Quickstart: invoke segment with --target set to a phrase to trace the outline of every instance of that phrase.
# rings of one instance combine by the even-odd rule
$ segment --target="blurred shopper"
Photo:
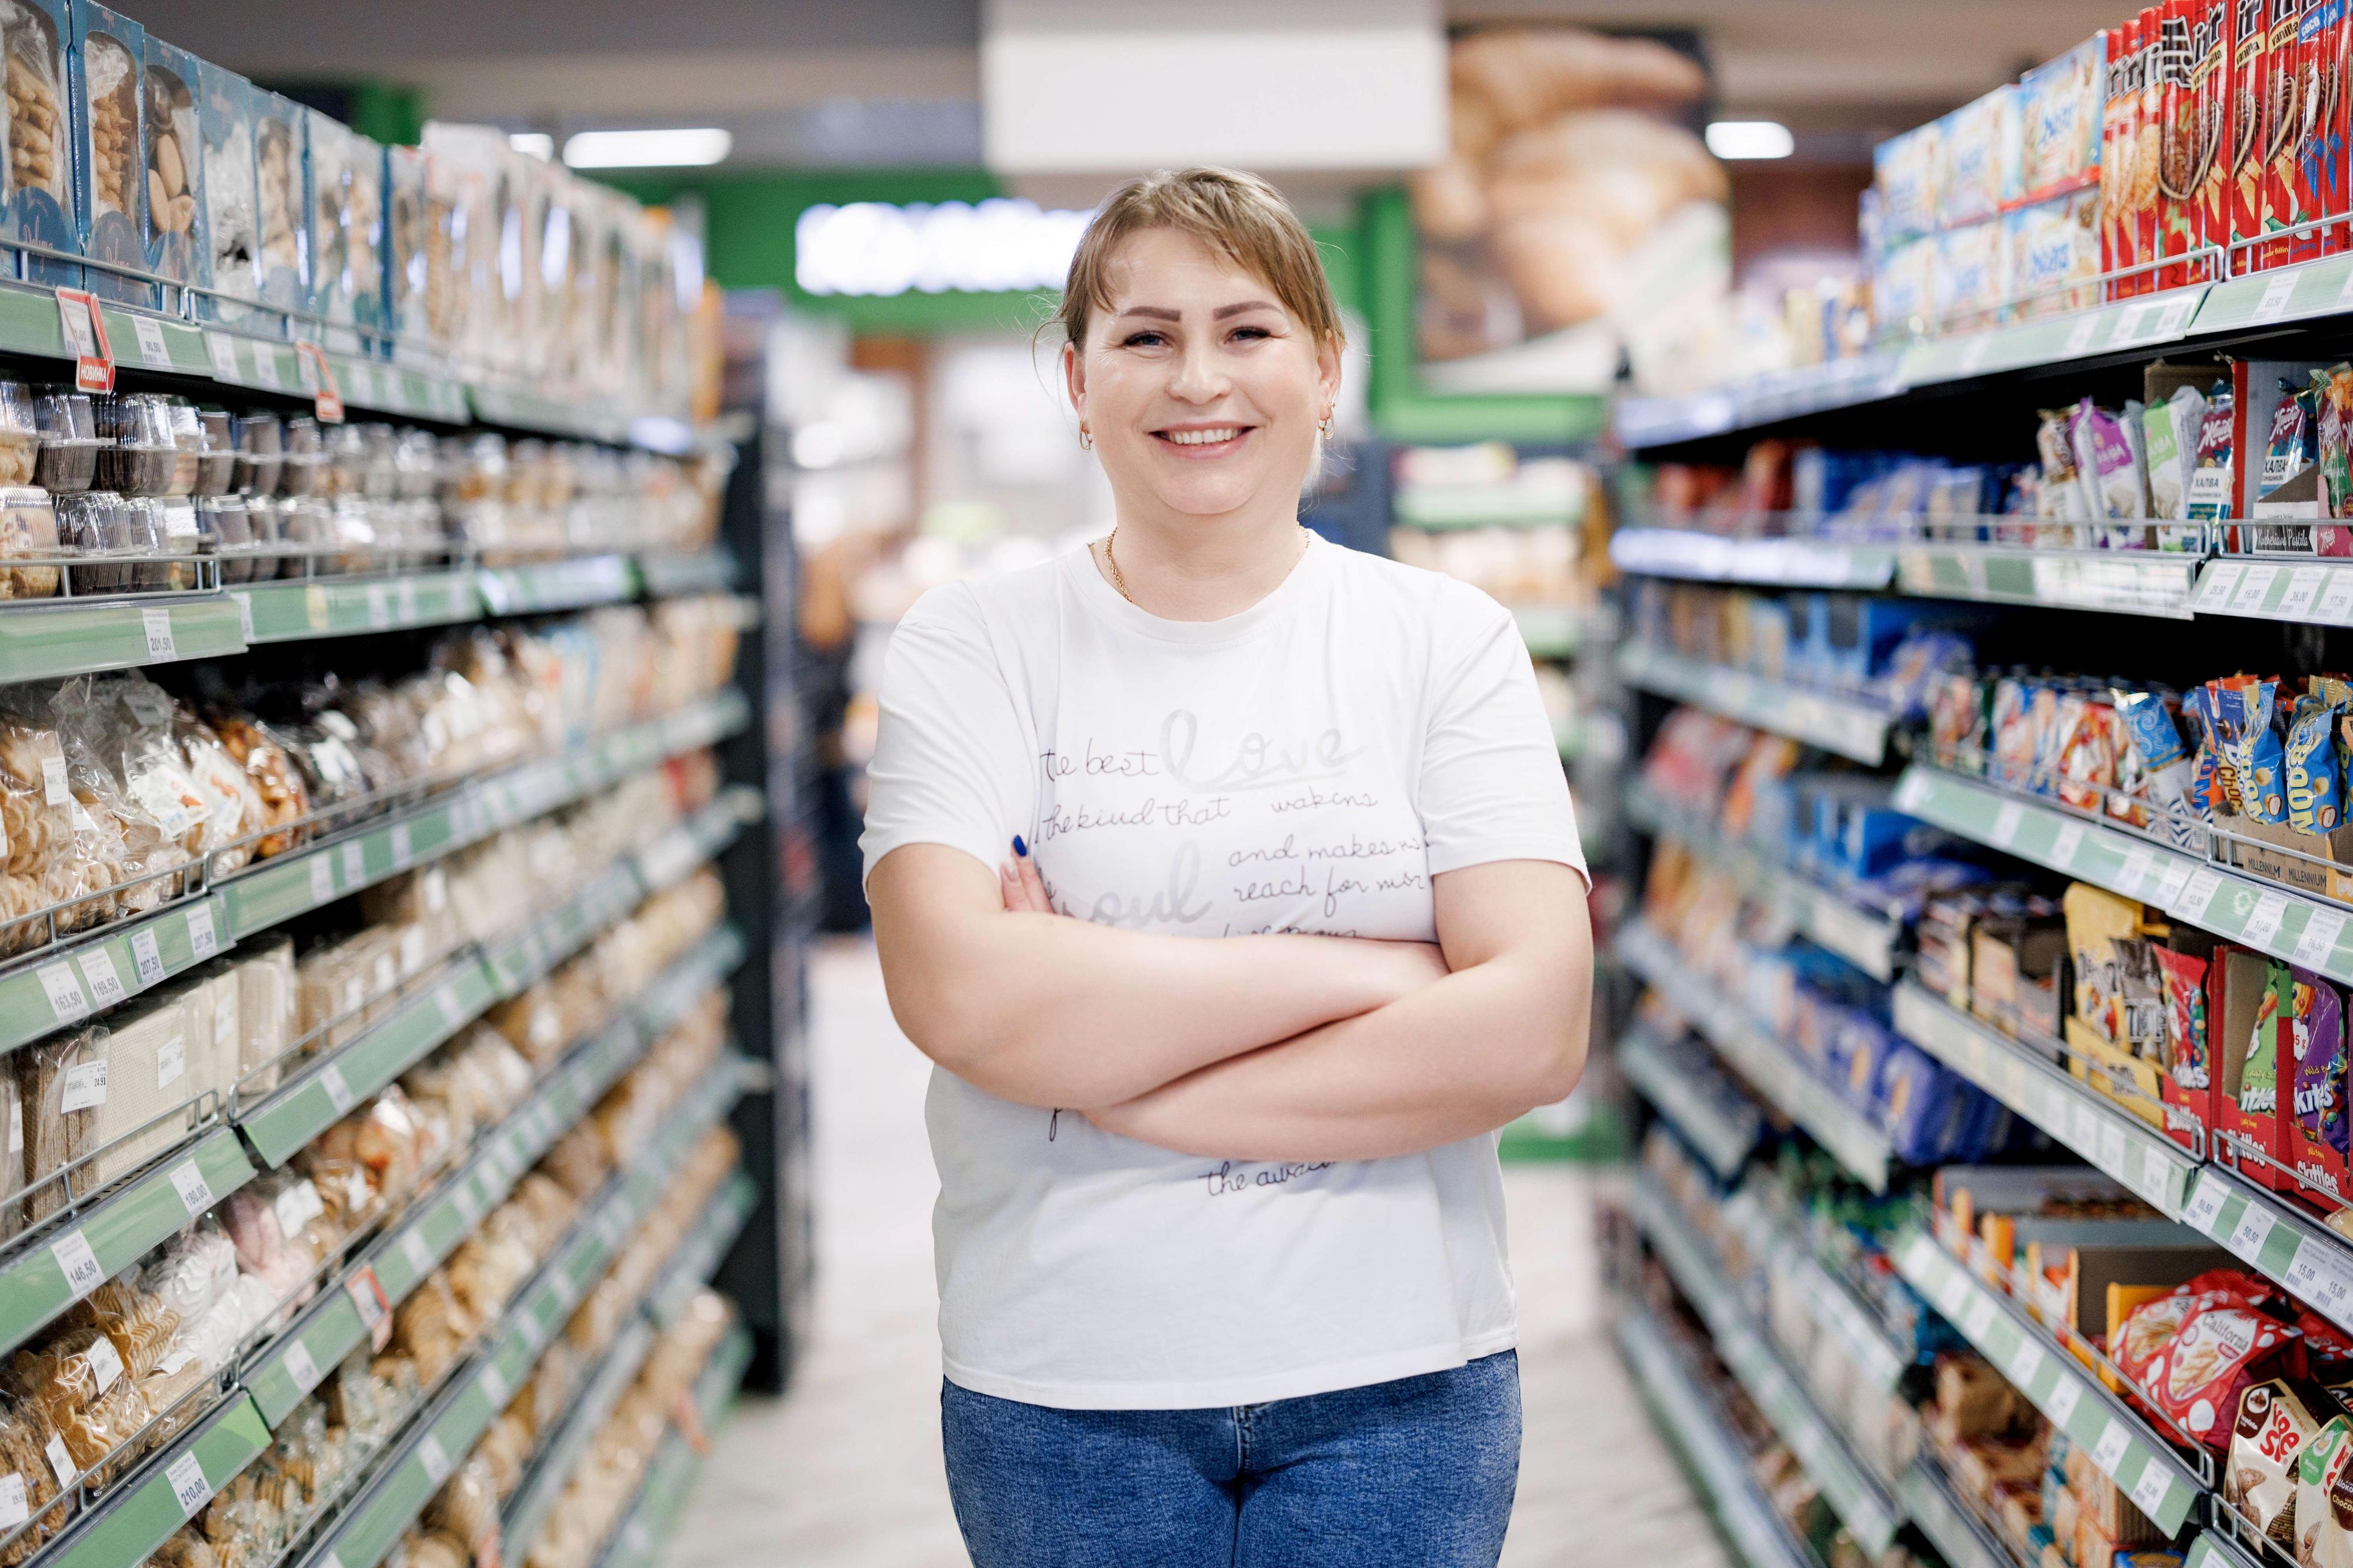
[[[1298,524],[1299,500],[1338,390],[1342,327],[1313,241],[1279,194],[1253,175],[1201,168],[1132,182],[1104,205],[1073,258],[1060,312],[1068,393],[1117,500],[1111,536],[1046,564],[933,591],[902,621],[889,647],[863,850],[884,972],[899,1022],[935,1064],[927,1114],[943,1189],[935,1214],[948,1479],[961,1530],[979,1568],[1057,1564],[1487,1565],[1497,1560],[1516,1482],[1521,1409],[1494,1129],[1570,1091],[1584,1062],[1591,959],[1581,852],[1556,744],[1511,616],[1463,584],[1321,542]]]

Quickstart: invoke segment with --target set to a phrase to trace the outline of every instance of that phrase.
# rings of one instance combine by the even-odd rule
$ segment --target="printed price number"
[[[215,1201],[215,1196],[206,1179],[194,1159],[189,1159],[174,1167],[170,1174],[172,1184],[177,1192],[189,1216],[195,1218],[210,1208]]]
[[[164,977],[164,966],[161,958],[153,927],[143,927],[132,933],[130,940],[134,969],[142,989],[159,984]]]
[[[212,957],[219,950],[209,902],[201,902],[190,909],[184,919],[195,958],[200,961]]]
[[[80,1230],[73,1230],[51,1242],[49,1250],[59,1267],[73,1300],[79,1300],[102,1283],[105,1276],[88,1240]]]
[[[95,1005],[101,1007],[111,1006],[126,999],[128,993],[114,967],[111,956],[103,944],[86,949],[77,957],[85,983]]]
[[[160,322],[145,315],[134,315],[132,321],[142,359],[150,367],[169,370],[173,365],[172,356]]]
[[[76,362],[76,390],[88,393],[111,393],[115,385],[116,367],[99,306],[93,296],[86,289],[59,288],[55,292],[65,346]]]
[[[2112,1417],[2090,1451],[2092,1459],[2098,1469],[2113,1478],[2128,1452],[2131,1442],[2131,1433],[2125,1424]]]
[[[179,1504],[184,1519],[192,1515],[212,1497],[213,1489],[204,1474],[200,1462],[193,1451],[181,1455],[167,1465],[165,1474],[172,1490]]]
[[[2337,942],[2346,925],[2347,916],[2341,911],[2309,905],[2310,916],[2293,950],[2294,962],[2307,968],[2322,969],[2333,956]]]
[[[2274,1226],[2274,1216],[2266,1209],[2251,1201],[2244,1213],[2224,1243],[2238,1257],[2251,1263],[2256,1261]]]
[[[322,1377],[322,1372],[307,1346],[299,1339],[289,1346],[284,1358],[284,1364],[290,1377],[302,1393],[307,1394],[317,1387]]]
[[[2221,1179],[2202,1173],[2183,1212],[2183,1222],[2202,1234],[2211,1236],[2228,1192]]]
[[[60,1023],[71,1022],[87,1015],[91,1009],[79,978],[69,963],[58,962],[40,967],[35,973],[47,995],[54,1018]]]

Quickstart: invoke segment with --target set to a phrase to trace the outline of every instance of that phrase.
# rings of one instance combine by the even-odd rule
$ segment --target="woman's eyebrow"
[[[1213,319],[1219,320],[1257,310],[1275,310],[1282,308],[1272,302],[1265,300],[1250,300],[1219,307],[1213,313]]]
[[[1181,312],[1172,309],[1145,306],[1131,306],[1122,310],[1120,314],[1122,318],[1133,316],[1176,321],[1181,321]]]

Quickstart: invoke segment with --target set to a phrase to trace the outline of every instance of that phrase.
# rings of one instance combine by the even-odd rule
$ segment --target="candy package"
[[[2316,690],[2296,700],[2282,750],[2287,824],[2309,835],[2333,832],[2342,821],[2341,786],[2336,734],[2337,716],[2341,710],[2324,690]]]
[[[2296,1388],[2286,1378],[2250,1382],[2238,1395],[2223,1475],[2222,1500],[2259,1531],[2292,1553],[2295,1537],[2298,1466],[2305,1448],[2316,1436],[2321,1426],[2308,1406],[2321,1398],[2316,1392]]]
[[[2091,515],[2080,472],[2070,410],[2042,410],[2038,418],[2037,443],[2040,468],[2038,494],[2039,516],[2051,521],[2085,521]]]
[[[2277,824],[2286,820],[2283,735],[2276,679],[2236,676],[2226,680],[2207,683],[2215,729],[2221,752],[2231,770],[2239,812],[2255,822]]]
[[[2204,411],[2199,426],[2194,465],[2189,477],[2188,516],[2193,521],[2228,520],[2236,516],[2234,448],[2234,396],[2227,382],[2218,382],[2207,394]]]
[[[2086,489],[2084,510],[2094,519],[2140,518],[2149,513],[2141,481],[2141,470],[2126,432],[2137,426],[2142,406],[2129,402],[2121,415],[2099,407],[2088,397],[2078,404],[2069,418],[2069,433],[2077,471]]]
[[[2283,1109],[2283,1142],[2299,1178],[2310,1188],[2343,1198],[2348,1195],[2347,1049],[2343,994],[2317,973],[2291,965],[2279,965],[2273,972],[2284,1043],[2292,1060],[2292,1101]]]

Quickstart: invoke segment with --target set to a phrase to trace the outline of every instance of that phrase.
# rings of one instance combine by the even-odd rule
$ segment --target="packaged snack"
[[[1993,323],[2003,296],[2001,271],[2003,227],[2000,220],[1987,220],[1939,235],[1934,300],[1935,316],[1942,331],[1971,330]]]
[[[2303,0],[2271,0],[2263,68],[2263,142],[2261,165],[2261,233],[2282,235],[2255,250],[2260,267],[2280,266],[2297,258],[2292,240],[2283,231],[2304,218],[2297,179],[2306,118],[2305,53],[2299,46]]]
[[[74,171],[82,254],[136,272],[147,269],[143,212],[147,192],[142,118],[144,32],[141,26],[92,0],[73,0],[71,10],[75,126]],[[87,268],[85,285],[93,294],[151,306],[156,303],[153,286],[121,272]]]
[[[2233,14],[2249,0],[2193,0],[2189,12],[2192,108],[2187,164],[2188,200],[2192,214],[2193,243],[2222,249],[2229,245],[2233,110],[2231,63],[2233,41]]]
[[[307,310],[311,290],[310,258],[305,246],[310,204],[303,110],[288,99],[255,87],[251,90],[256,184],[257,282],[261,302],[274,310]]]
[[[2308,1188],[2344,1198],[2348,1195],[2347,1049],[2343,996],[2332,984],[2312,972],[2284,964],[2274,973],[2284,1043],[2293,1062],[2292,1102],[2284,1109],[2284,1142],[2297,1173]]]
[[[2137,144],[2137,123],[2140,104],[2138,73],[2145,62],[2141,43],[2141,22],[2136,15],[2105,34],[2099,171],[2101,251],[2100,268],[2103,273],[2126,271],[2141,260],[2126,194],[2131,180]],[[2129,272],[2106,285],[2110,298],[2123,298],[2145,291],[2152,285],[2147,273]]]
[[[2210,1046],[2207,983],[2210,961],[2203,955],[2159,945],[2154,949],[2165,1012],[2166,1078],[2161,1086],[2168,1135],[2186,1147],[2196,1146],[2199,1135],[2191,1130],[2209,1128],[2212,1121],[2211,1094],[2213,1077]]]
[[[144,232],[148,271],[200,287],[210,287],[211,250],[206,230],[200,117],[201,66],[195,57],[151,35],[144,39],[144,123],[147,178]],[[166,310],[175,310],[180,302],[174,298],[158,301]]]
[[[2139,87],[2139,106],[2135,124],[2135,147],[2130,176],[2123,189],[2140,262],[2145,266],[2137,292],[2147,293],[2164,286],[2165,270],[2152,265],[2164,255],[2160,216],[2167,50],[2162,22],[2168,6],[2164,0],[2145,6],[2140,14],[2142,61],[2135,72]]]
[[[2232,773],[2239,812],[2257,822],[2276,824],[2286,822],[2284,735],[2276,679],[2234,677],[2227,680],[2207,684],[2217,738]]]
[[[2023,319],[2087,308],[2097,303],[2098,287],[2089,282],[2100,273],[2099,195],[2096,188],[2085,188],[2018,208],[2002,216],[2006,294],[2014,303],[2013,314]]]
[[[2190,473],[2188,495],[2188,516],[2194,521],[2227,520],[2236,516],[2233,442],[2234,397],[2227,382],[2219,382],[2208,393],[2197,438],[2195,465]]]
[[[234,321],[243,315],[241,304],[259,298],[257,172],[252,87],[241,77],[206,61],[197,63],[201,90],[198,119],[202,145],[201,195],[204,211],[200,231],[207,246],[206,271],[212,293],[197,297],[198,313],[205,319]]]
[[[2078,473],[2086,487],[2085,510],[2092,518],[2139,518],[2148,515],[2147,501],[2142,488],[2140,468],[2126,437],[2126,426],[2137,421],[2141,409],[2137,403],[2128,404],[2123,416],[2098,407],[2088,397],[2078,403],[2070,418],[2070,436]]]
[[[2339,709],[2317,692],[2297,700],[2283,747],[2288,825],[2305,833],[2326,834],[2334,831],[2342,820],[2338,762],[2334,732]]]
[[[1878,195],[1883,244],[1890,247],[1937,232],[1939,224],[1937,179],[1944,163],[1941,151],[1942,121],[1917,127],[1882,142],[1873,149],[1873,187]]]
[[[2105,35],[2098,35],[2023,75],[2019,87],[2021,132],[2021,196],[2031,202],[2098,179],[2103,140],[2102,82],[2106,50]]]
[[[2085,488],[2081,479],[2070,410],[2042,410],[2038,418],[2037,447],[2041,463],[2042,517],[2055,521],[2084,521],[2090,516]]]
[[[0,16],[0,53],[5,53],[5,83],[9,120],[5,149],[8,236],[70,255],[80,254],[79,230],[75,219],[69,54],[71,28],[67,0],[23,0]],[[79,266],[44,257],[22,258],[25,278],[53,286],[79,286],[83,275]]]
[[[2298,1460],[2293,1550],[2299,1564],[2316,1563],[2319,1539],[2329,1512],[2329,1496],[2348,1458],[2353,1457],[2353,1421],[2341,1414],[2330,1415],[2304,1447]]]
[[[2194,387],[2182,387],[2166,401],[2147,406],[2143,416],[2151,517],[2186,519],[2189,518],[2189,480],[2195,468],[2199,440],[2207,405],[2205,395]]]
[[[2224,1469],[2222,1500],[2264,1534],[2292,1552],[2295,1539],[2298,1468],[2304,1451],[2320,1429],[2306,1404],[2307,1395],[2283,1377],[2248,1384],[2239,1397]]]
[[[2299,100],[2293,167],[2287,172],[2294,201],[2292,222],[2305,226],[2344,210],[2344,200],[2335,188],[2341,183],[2341,137],[2337,121],[2342,108],[2343,71],[2342,5],[2335,0],[2307,0],[2298,19],[2297,39]],[[2290,237],[2289,258],[2292,262],[2314,258],[2333,246],[2317,226],[2306,226]]]

